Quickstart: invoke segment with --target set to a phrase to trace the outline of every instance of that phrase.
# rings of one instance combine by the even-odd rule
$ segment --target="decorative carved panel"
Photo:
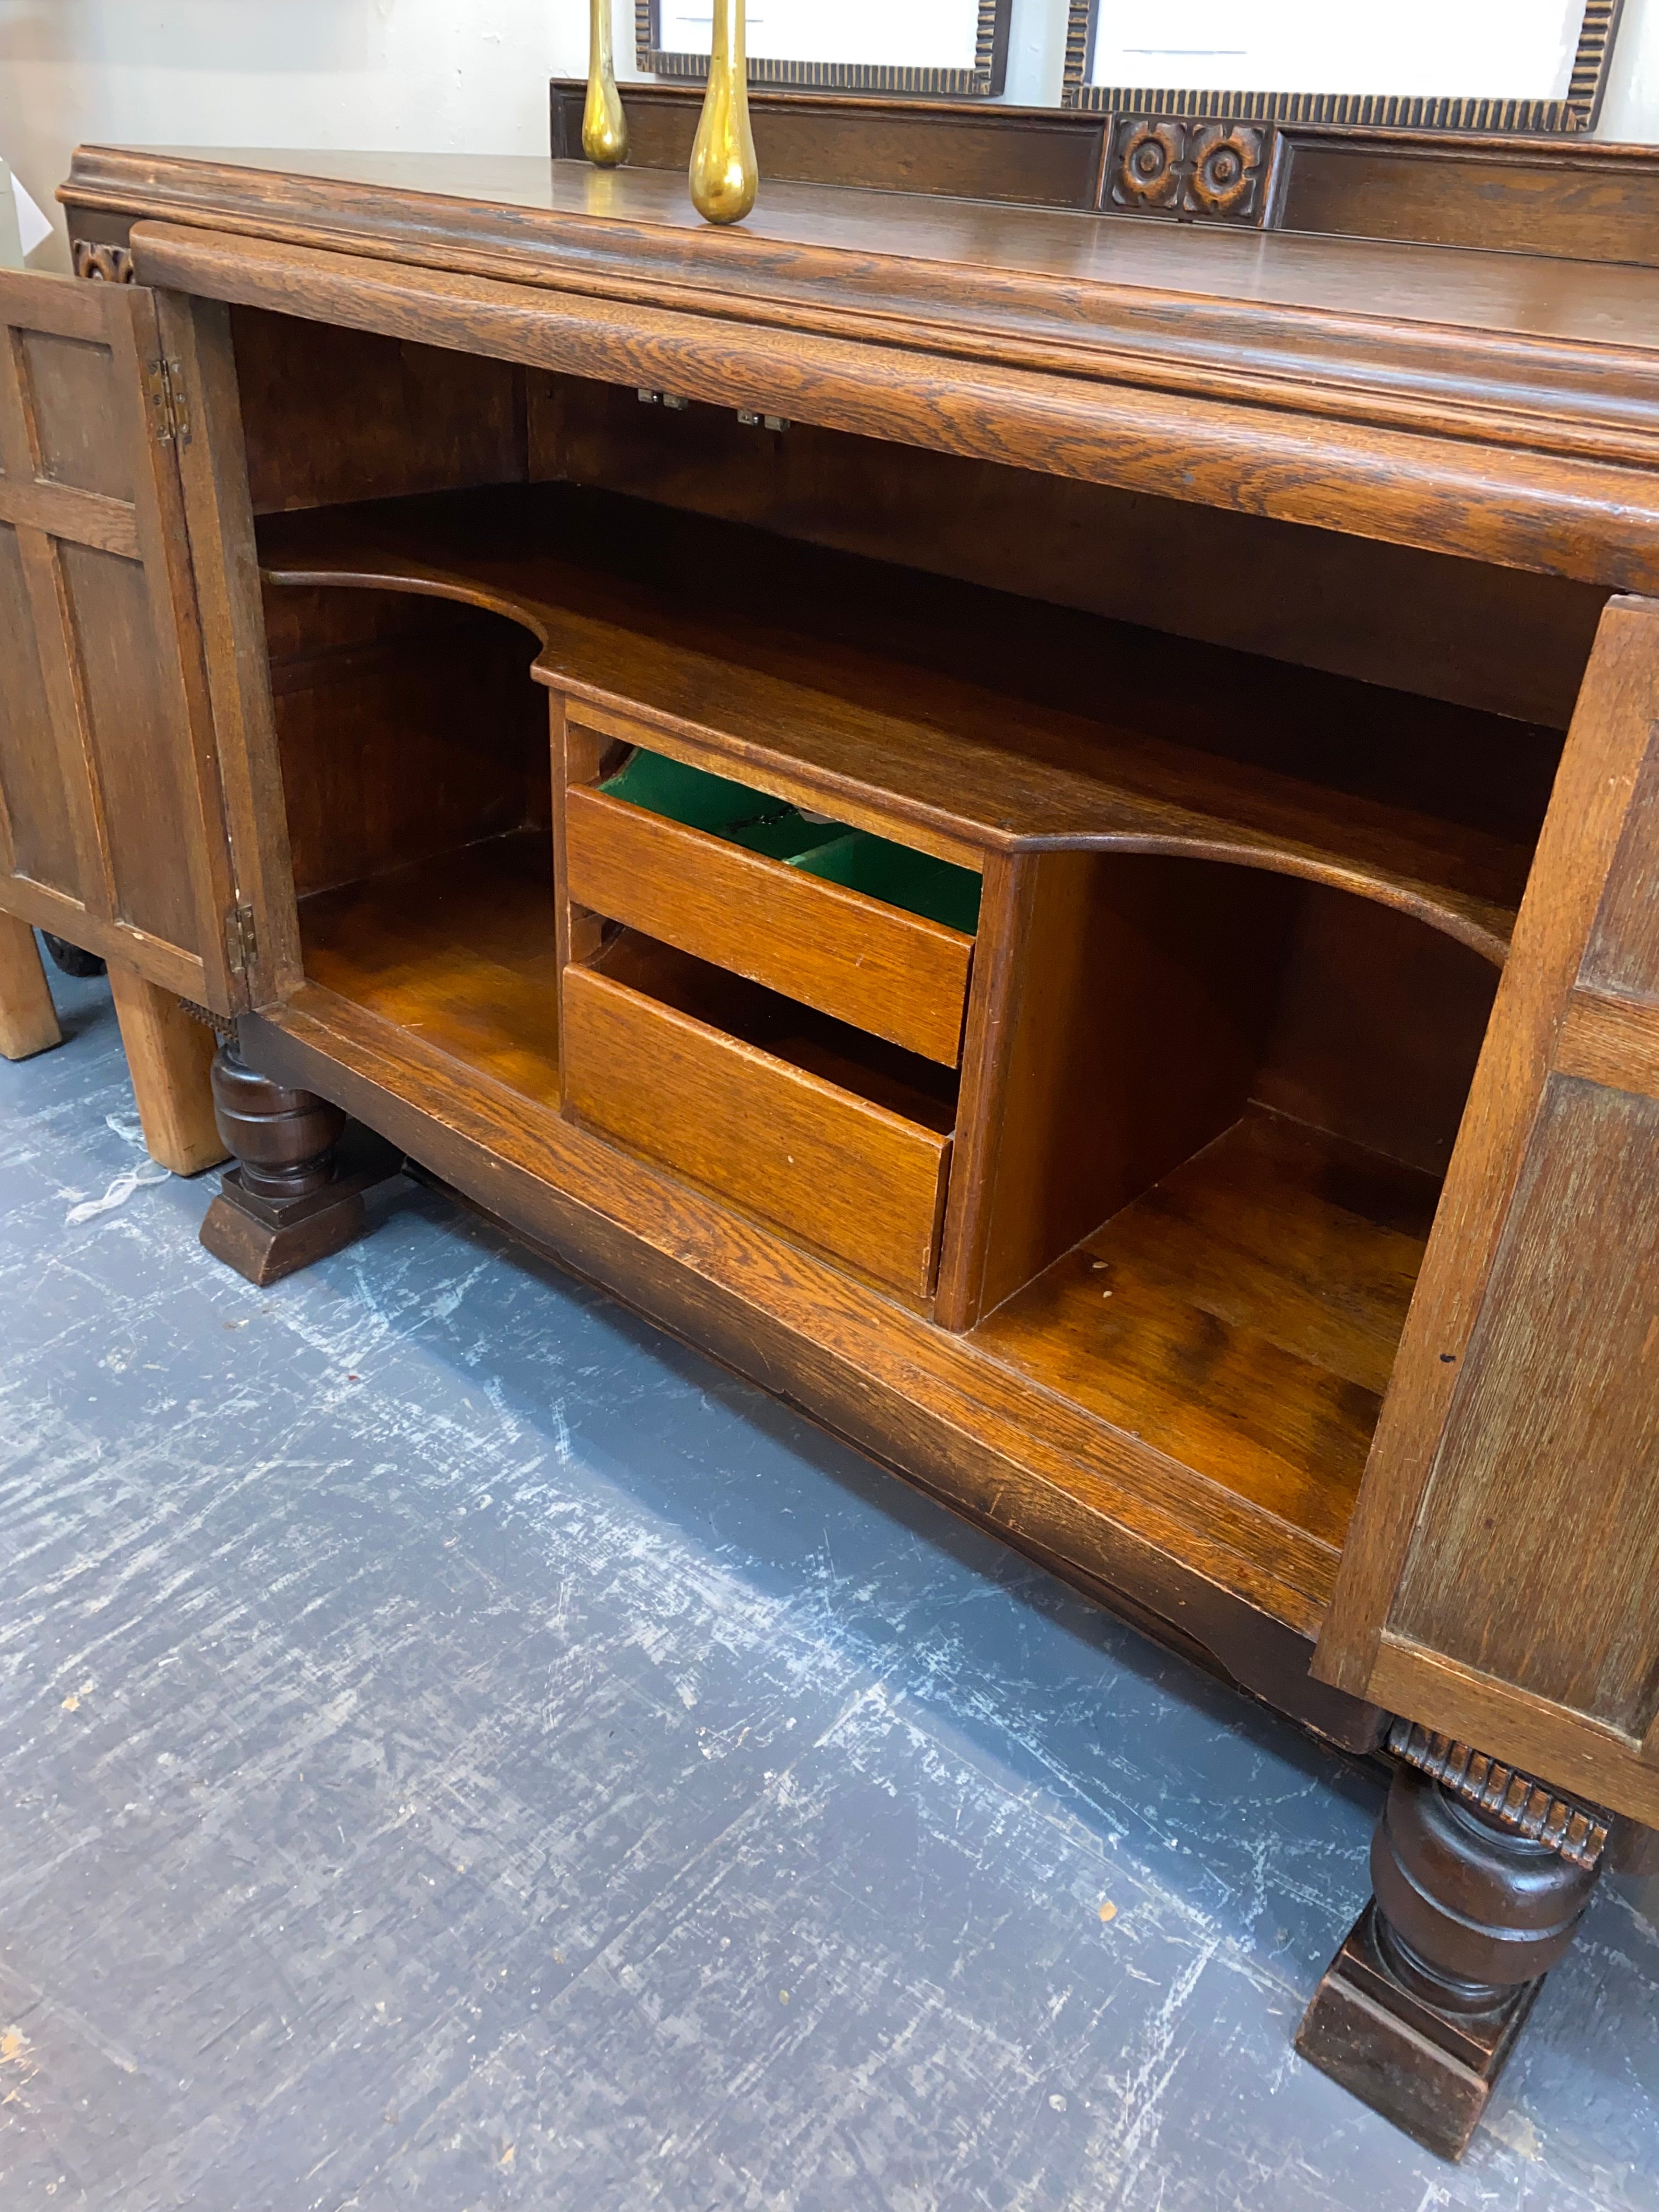
[[[125,247],[77,239],[72,241],[72,259],[75,276],[83,280],[125,284],[135,281],[131,253]]]
[[[1274,133],[1269,129],[1229,118],[1125,116],[1116,120],[1108,165],[1106,204],[1127,211],[1259,228],[1265,216]]]

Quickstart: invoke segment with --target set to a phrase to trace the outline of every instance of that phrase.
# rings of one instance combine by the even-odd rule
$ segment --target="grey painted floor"
[[[1659,1938],[1626,1897],[1604,1889],[1462,2169],[1422,2154],[1291,2055],[1296,2019],[1364,1891],[1376,1787],[743,1386],[423,1194],[401,1195],[368,1243],[264,1294],[211,1264],[194,1243],[209,1185],[160,1179],[143,1158],[103,987],[58,984],[72,1041],[0,1082],[0,2207],[243,2212],[524,2206],[558,2212],[869,2212],[1498,2208],[1659,2207]]]

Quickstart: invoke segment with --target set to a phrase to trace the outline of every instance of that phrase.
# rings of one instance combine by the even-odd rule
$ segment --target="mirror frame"
[[[788,61],[749,56],[747,73],[750,85],[827,91],[888,94],[922,98],[991,99],[1000,95],[1005,87],[1013,0],[978,0],[975,64],[972,69],[899,67],[883,64]],[[636,64],[643,71],[668,83],[703,83],[708,69],[707,55],[662,50],[659,40],[660,0],[635,0]]]
[[[1300,94],[1094,86],[1090,82],[1099,0],[1070,0],[1061,95],[1063,107],[1154,120],[1168,118],[1190,122],[1271,123],[1526,135],[1573,135],[1594,129],[1606,88],[1623,0],[1585,0],[1578,46],[1565,98],[1544,100],[1351,94]]]

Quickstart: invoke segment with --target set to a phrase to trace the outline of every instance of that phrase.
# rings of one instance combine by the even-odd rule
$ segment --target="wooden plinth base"
[[[1462,2156],[1542,1984],[1542,1977],[1509,1991],[1489,2011],[1455,2016],[1424,2002],[1396,1979],[1377,1946],[1376,1905],[1368,1903],[1326,1973],[1298,2031],[1295,2046],[1302,2056],[1431,2152],[1452,2160]]]
[[[203,1224],[199,1241],[209,1252],[255,1285],[267,1285],[344,1248],[367,1231],[364,1193],[402,1170],[402,1155],[371,1133],[354,1125],[337,1147],[334,1176],[323,1188],[298,1197],[272,1200],[247,1189],[240,1167],[229,1169]]]

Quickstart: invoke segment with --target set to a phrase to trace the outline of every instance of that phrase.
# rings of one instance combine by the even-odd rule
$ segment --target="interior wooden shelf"
[[[1115,1216],[978,1327],[973,1341],[995,1358],[1333,1546],[1341,1545],[1421,1261],[1440,1186],[1435,1177],[1255,1106],[1219,1138]]]
[[[537,671],[577,698],[724,740],[735,761],[806,776],[836,812],[861,803],[983,849],[1065,845],[1200,855],[1303,875],[1404,909],[1501,963],[1524,885],[1559,737],[1530,726],[780,539],[766,533],[563,484],[510,487],[267,517],[260,525],[262,565],[275,583],[392,587],[465,600],[518,619],[542,642]]]
[[[301,901],[300,915],[306,969],[312,980],[532,1098],[556,1105],[560,1096],[556,942],[550,837],[544,830],[529,830],[485,841]]]

